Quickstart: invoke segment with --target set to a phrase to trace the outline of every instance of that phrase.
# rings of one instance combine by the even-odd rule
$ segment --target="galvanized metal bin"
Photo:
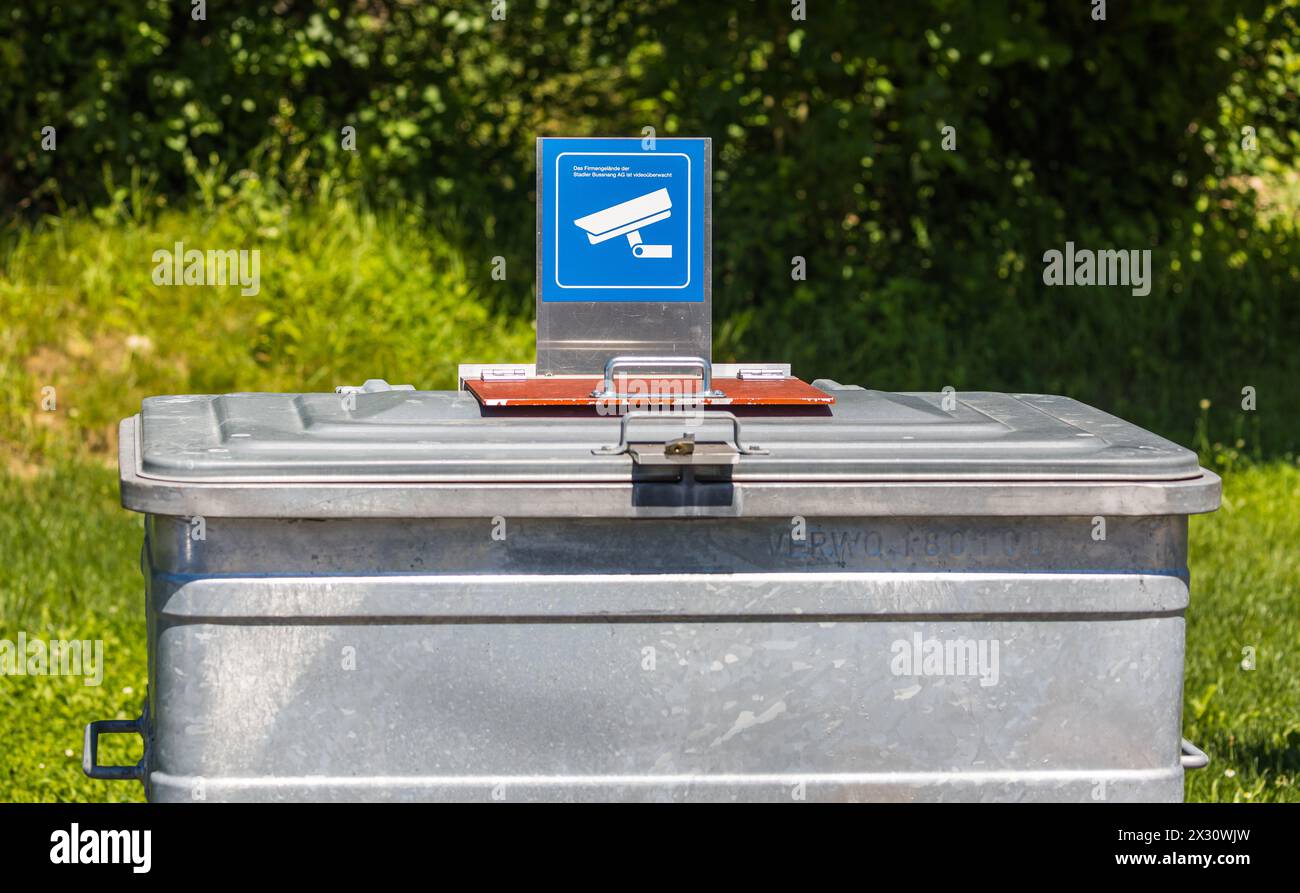
[[[1180,743],[1185,608],[1188,604],[1187,515],[1217,508],[1221,483],[1187,450],[1069,398],[1035,395],[886,393],[814,381],[836,404],[818,414],[491,414],[470,393],[376,389],[356,394],[243,394],[152,398],[120,427],[122,504],[144,514],[150,677],[147,710],[137,723],[93,724],[87,731],[86,771],[98,777],[141,778],[152,800],[1181,800],[1184,766],[1202,758]],[[140,732],[146,755],[137,767],[99,767],[94,750],[98,733]]]

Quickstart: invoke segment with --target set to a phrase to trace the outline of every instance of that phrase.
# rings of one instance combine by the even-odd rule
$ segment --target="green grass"
[[[85,461],[48,468],[34,477],[0,476],[0,638],[14,639],[20,629],[31,636],[104,639],[106,668],[102,686],[90,688],[77,678],[23,677],[0,679],[0,737],[8,751],[0,762],[0,801],[141,799],[139,784],[94,782],[81,775],[80,762],[82,727],[89,718],[135,717],[144,694],[147,671],[142,586],[137,560],[142,534],[140,518],[117,505],[116,471],[102,463]],[[1300,551],[1294,547],[1300,540],[1300,469],[1281,463],[1236,471],[1227,476],[1223,510],[1192,521],[1191,543],[1193,594],[1189,617],[1184,732],[1212,756],[1211,768],[1189,775],[1189,800],[1300,801]],[[139,754],[128,749],[125,736],[104,738],[104,759],[133,763]],[[1256,669],[1241,669],[1242,647],[1256,648]]]
[[[426,388],[454,387],[458,362],[532,361],[532,315],[492,313],[494,303],[515,277],[533,278],[532,270],[506,270],[507,281],[494,280],[491,250],[472,257],[401,208],[372,213],[358,197],[328,190],[294,208],[251,187],[245,192],[176,211],[145,195],[90,214],[77,211],[0,233],[0,451],[37,464],[72,451],[112,455],[118,420],[145,395],[245,391],[324,391],[376,377]],[[244,296],[239,286],[161,286],[153,283],[154,253],[178,242],[187,249],[260,250],[260,292]],[[57,411],[39,412],[45,388],[53,388]]]
[[[103,676],[100,686],[87,685],[84,678],[53,676],[0,676],[0,741],[5,743],[0,765],[0,801],[101,800],[141,800],[141,785],[91,781],[81,771],[82,732],[90,719],[135,718],[146,693],[147,667],[142,580],[137,562],[143,533],[141,519],[118,505],[116,471],[102,464],[89,462],[52,468],[31,479],[0,475],[0,639],[16,642],[20,630],[29,638],[103,640]],[[101,760],[107,763],[133,764],[140,756],[138,738],[113,735],[102,739]]]
[[[1192,518],[1190,534],[1192,598],[1187,621],[1184,734],[1210,754],[1213,761],[1208,769],[1190,774],[1186,794],[1191,801],[1300,801],[1300,548],[1300,470],[1293,465],[1273,464],[1226,473],[1223,506],[1216,514]],[[1247,648],[1254,648],[1254,669],[1243,668]]]

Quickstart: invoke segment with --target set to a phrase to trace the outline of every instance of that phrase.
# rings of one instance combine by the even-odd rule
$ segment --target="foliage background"
[[[888,15],[871,15],[856,0],[816,0],[801,23],[784,0],[512,2],[497,22],[490,2],[431,3],[273,0],[209,3],[205,22],[191,19],[189,3],[164,0],[21,1],[0,17],[0,204],[29,219],[43,211],[119,203],[137,220],[196,195],[242,218],[245,244],[269,248],[284,235],[283,218],[307,199],[346,188],[367,206],[396,210],[396,224],[458,252],[475,301],[495,313],[527,322],[532,315],[533,140],[545,134],[700,134],[715,138],[715,278],[718,356],[789,359],[806,372],[893,389],[999,389],[1068,392],[1187,441],[1198,399],[1237,404],[1242,386],[1254,385],[1272,408],[1251,444],[1272,451],[1296,449],[1300,403],[1294,345],[1300,326],[1288,303],[1300,285],[1294,213],[1268,216],[1273,197],[1298,190],[1294,162],[1300,147],[1300,58],[1296,4],[1247,1],[1109,3],[1105,23],[1091,19],[1092,3],[937,0],[891,5]],[[1157,270],[1151,296],[1135,299],[1127,289],[1046,288],[1041,282],[1041,253],[1068,240],[1082,247],[1152,248]],[[443,382],[461,354],[405,362],[392,374],[422,383]],[[342,358],[318,370],[326,382],[368,374]],[[58,126],[58,152],[41,152],[38,133],[46,123]],[[312,311],[301,303],[273,308],[275,326]],[[958,151],[943,151],[939,136],[944,125],[957,127]],[[808,282],[790,280],[793,255],[808,258]],[[491,281],[490,258],[507,257],[508,280]],[[358,151],[341,150],[340,130],[357,127]],[[1258,150],[1241,149],[1245,126],[1254,127]],[[249,340],[253,353],[286,332]],[[266,304],[291,297],[278,287]]]
[[[0,797],[121,796],[84,782],[66,761],[93,700],[102,716],[132,712],[145,678],[134,553],[140,530],[111,503],[116,423],[150,393],[325,389],[374,377],[447,388],[458,362],[532,357],[534,138],[540,135],[705,135],[714,138],[715,358],[791,360],[797,373],[892,390],[998,390],[1066,393],[1199,448],[1206,463],[1230,473],[1224,512],[1192,523],[1201,610],[1189,613],[1188,731],[1241,774],[1193,781],[1197,797],[1294,798],[1300,762],[1297,559],[1294,461],[1300,442],[1300,225],[1300,11],[1295,0],[1109,1],[1106,22],[1093,21],[1091,0],[931,0],[880,7],[851,0],[808,0],[806,21],[792,20],[787,0],[510,0],[500,22],[490,0],[212,0],[196,22],[188,0],[11,0],[0,11],[0,499],[0,630],[93,631],[116,644],[115,683],[99,693],[48,680],[32,691],[1,688],[0,735],[28,735],[44,716],[49,735],[9,764]],[[1069,240],[1081,247],[1152,249],[1155,279],[1146,298],[1123,288],[1045,288],[1041,255]],[[155,288],[150,254],[178,240],[190,247],[259,248],[263,289],[246,298],[233,288]],[[1273,672],[1242,677],[1238,643],[1262,642]],[[58,411],[40,411],[43,387],[57,387]],[[57,151],[41,151],[41,128],[57,127]],[[790,279],[794,255],[807,258],[808,281]],[[1258,411],[1241,410],[1244,386],[1257,388]],[[341,149],[342,127],[356,127],[357,152]],[[956,127],[957,151],[943,150],[940,129]],[[495,255],[508,259],[505,281],[490,278]]]

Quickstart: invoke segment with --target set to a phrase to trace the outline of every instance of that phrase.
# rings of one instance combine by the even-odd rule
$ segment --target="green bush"
[[[21,214],[133,200],[133,177],[162,201],[232,202],[252,170],[291,208],[342,182],[361,189],[366,202],[436,232],[472,270],[502,255],[513,273],[505,282],[475,283],[474,299],[519,321],[530,318],[533,241],[533,140],[537,135],[573,133],[710,135],[715,139],[715,340],[718,357],[790,358],[799,371],[894,389],[1000,389],[1068,392],[1186,440],[1202,397],[1220,409],[1253,385],[1276,421],[1259,432],[1268,452],[1300,448],[1294,352],[1300,325],[1284,303],[1300,281],[1293,216],[1259,221],[1256,190],[1292,168],[1300,148],[1296,0],[1207,0],[1191,9],[1173,0],[1109,4],[1107,21],[1093,21],[1091,3],[929,0],[868,17],[857,0],[819,0],[796,22],[788,2],[606,0],[511,2],[498,22],[489,3],[347,3],[222,0],[193,22],[188,4],[159,0],[66,0],[57,5],[21,4],[0,15],[0,192]],[[1124,289],[1058,289],[1041,285],[1042,253],[1069,240],[1083,247],[1153,249],[1157,278],[1151,295],[1137,299]],[[59,127],[58,151],[39,151],[40,127]],[[342,127],[357,127],[357,152],[341,148]],[[791,281],[793,256],[806,258],[808,280]],[[956,151],[944,150],[944,126],[955,127]],[[263,354],[288,342],[260,336]],[[1255,149],[1242,147],[1244,127],[1254,128]]]

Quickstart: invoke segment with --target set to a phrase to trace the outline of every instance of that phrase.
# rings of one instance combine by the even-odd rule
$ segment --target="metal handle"
[[[140,717],[132,720],[99,720],[88,723],[85,728],[83,747],[83,772],[90,778],[102,780],[144,780],[146,759],[143,755],[140,761],[132,766],[103,766],[98,763],[98,741],[100,734],[136,734],[146,741],[147,705]]]
[[[1210,760],[1209,756],[1184,737],[1181,741],[1181,764],[1184,770],[1192,770],[1204,768],[1209,764]]]
[[[672,418],[674,414],[662,412],[646,411],[634,411],[623,416],[620,427],[620,439],[619,444],[592,449],[592,453],[598,455],[621,455],[629,450],[629,425],[633,420],[650,418],[662,420]],[[732,423],[733,433],[732,439],[729,443],[742,455],[767,455],[769,451],[756,445],[745,445],[741,439],[741,421],[734,413],[723,411],[712,410],[701,416],[705,420],[716,418],[727,419]]]
[[[711,389],[711,363],[702,357],[634,356],[617,356],[609,359],[605,366],[602,387],[590,393],[592,397],[600,399],[625,399],[640,398],[647,395],[624,395],[616,392],[614,382],[615,370],[621,366],[636,366],[642,368],[673,368],[680,369],[684,367],[699,368],[701,375],[701,390],[685,397],[725,397],[722,391]]]

